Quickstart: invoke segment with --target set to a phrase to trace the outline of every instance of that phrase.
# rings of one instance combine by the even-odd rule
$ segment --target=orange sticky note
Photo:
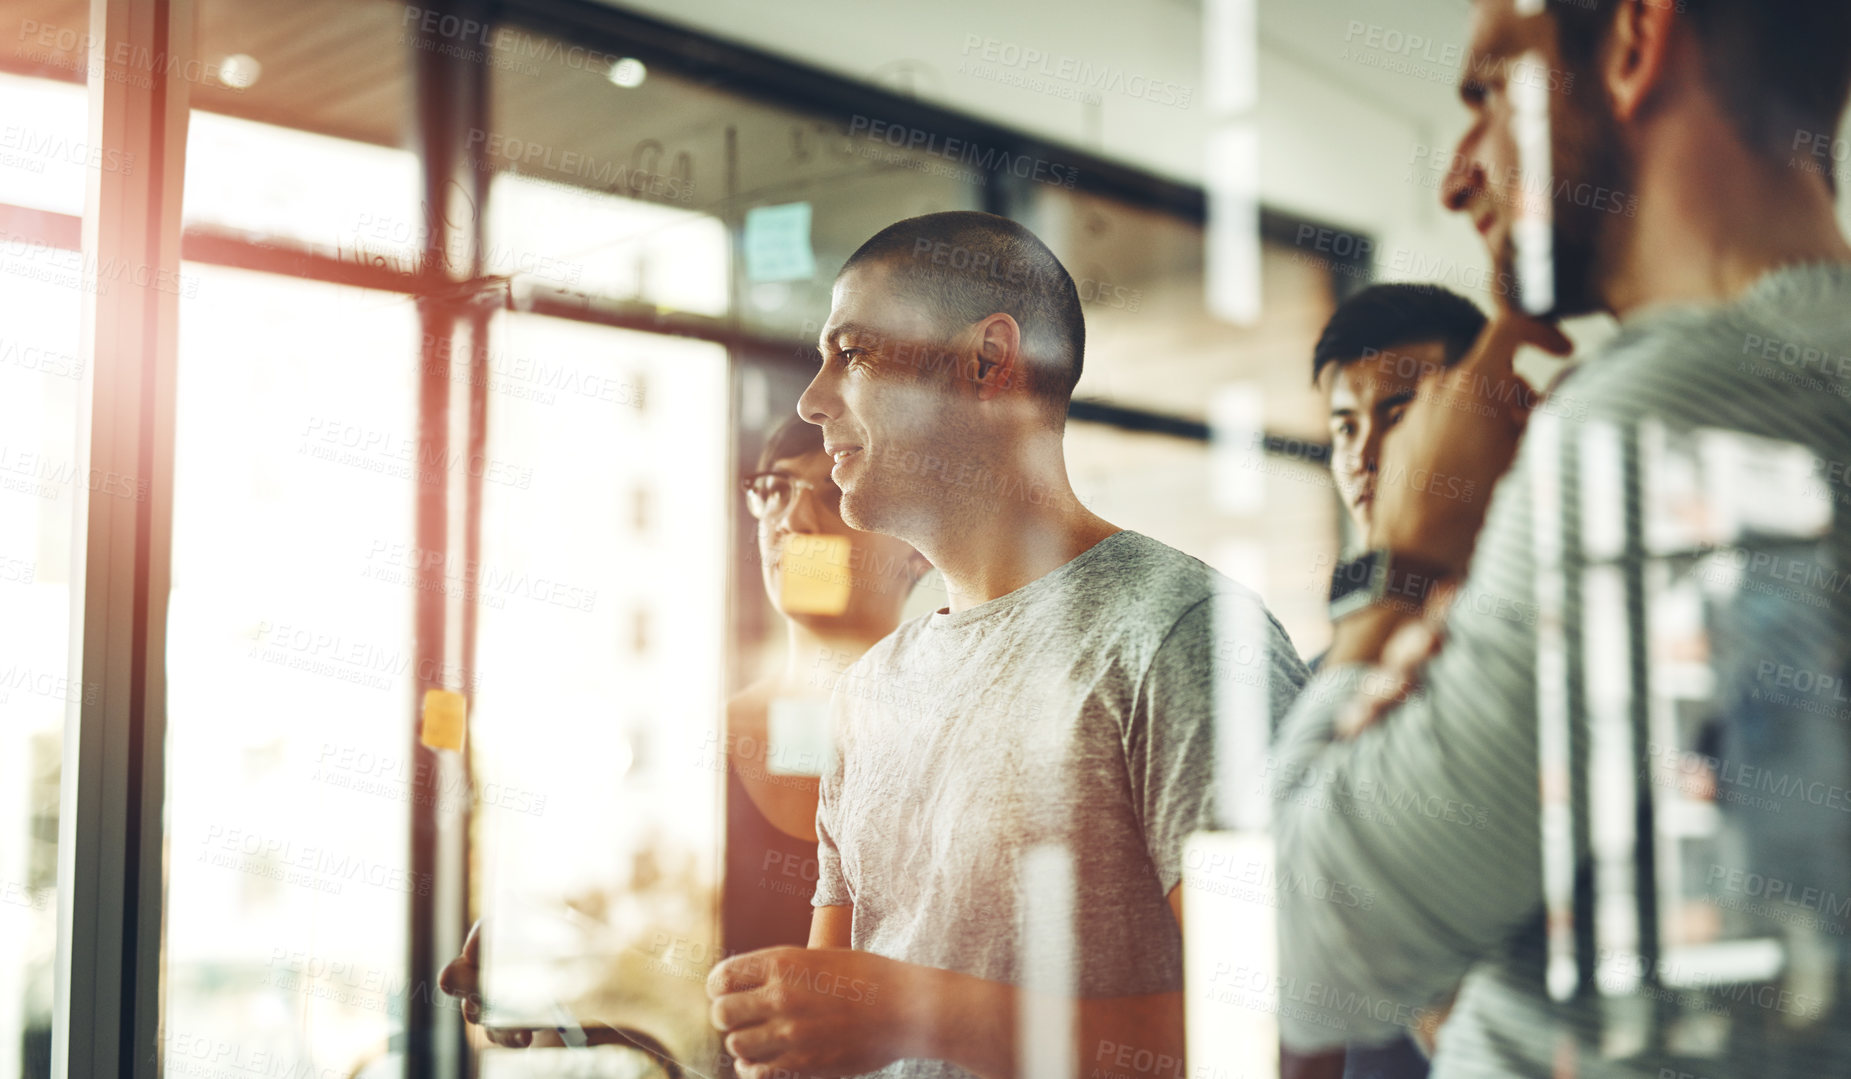
[[[462,750],[466,726],[466,701],[461,693],[445,689],[428,689],[423,697],[420,739],[424,746],[435,749]]]
[[[791,537],[780,557],[780,596],[783,609],[788,613],[833,615],[842,613],[847,608],[850,592],[850,577],[848,563],[850,543],[846,536],[800,534]]]

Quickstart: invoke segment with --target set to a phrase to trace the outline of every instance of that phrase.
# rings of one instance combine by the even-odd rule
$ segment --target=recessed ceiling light
[[[235,89],[245,89],[254,84],[261,73],[261,64],[248,54],[234,54],[226,58],[220,65],[218,78],[225,86]]]
[[[623,88],[636,88],[644,82],[647,74],[645,66],[640,60],[628,57],[617,60],[611,67],[608,77],[613,84]]]

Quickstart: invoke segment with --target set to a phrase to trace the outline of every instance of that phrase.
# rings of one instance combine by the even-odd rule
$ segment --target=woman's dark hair
[[[763,472],[769,470],[773,462],[824,452],[824,438],[820,427],[803,420],[793,413],[771,431],[759,456],[756,471]]]

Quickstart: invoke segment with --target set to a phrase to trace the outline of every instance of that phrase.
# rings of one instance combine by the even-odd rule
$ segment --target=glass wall
[[[861,241],[896,219],[944,209],[1015,211],[1073,267],[1090,322],[1089,370],[1068,442],[1075,485],[1098,512],[1227,568],[1270,597],[1288,594],[1264,571],[1267,534],[1196,512],[1214,473],[1204,402],[1226,383],[1261,384],[1269,429],[1317,435],[1297,346],[1332,303],[1329,276],[1273,258],[1265,325],[1234,332],[1203,311],[1201,215],[1091,184],[1087,155],[1041,149],[851,87],[799,92],[790,72],[733,69],[591,10],[579,26],[479,23],[392,0],[201,2],[185,156],[165,759],[162,1069],[170,1074],[456,1075],[546,1070],[545,1053],[493,1050],[433,982],[473,919],[484,920],[490,994],[645,1033],[702,1071],[715,1063],[701,982],[726,940],[726,797],[718,751],[726,698],[777,664],[783,647],[736,482],[809,377],[835,271]],[[32,121],[0,132],[0,308],[0,656],[0,1078],[46,1073],[55,939],[55,845],[64,723],[82,698],[68,675],[72,511],[82,486],[79,214],[85,170],[138,167],[85,144],[83,4],[8,5],[0,110]],[[1268,480],[1268,499],[1311,527],[1327,527],[1331,501],[1318,483]],[[1296,635],[1322,604],[1274,603]],[[453,148],[463,168],[435,184],[433,147]],[[942,605],[943,587],[916,590],[911,613]],[[418,96],[419,78],[453,80],[460,92]],[[981,163],[1018,157],[1031,165],[1027,180]],[[454,700],[463,721],[446,735],[434,717]],[[977,145],[975,156],[941,152],[953,138]]]
[[[49,1064],[57,932],[57,846],[65,723],[86,696],[81,673],[72,662],[80,627],[72,625],[73,571],[83,571],[75,524],[82,500],[102,484],[126,499],[146,498],[146,490],[92,473],[80,434],[80,405],[88,386],[80,339],[82,296],[109,276],[77,252],[78,221],[88,170],[126,165],[88,143],[86,98],[81,85],[28,75],[0,73],[0,171],[0,396],[0,1079],[46,1074]],[[34,36],[23,31],[18,18],[0,17],[0,32],[29,52]]]

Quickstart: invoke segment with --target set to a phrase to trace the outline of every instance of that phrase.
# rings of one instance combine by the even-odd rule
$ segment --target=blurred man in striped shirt
[[[1281,1022],[1287,1045],[1297,1051],[1393,1040],[1465,982],[1435,1047],[1433,1076],[1713,1078],[1851,1075],[1846,933],[1851,920],[1851,814],[1828,793],[1851,785],[1851,712],[1824,699],[1793,701],[1799,685],[1842,685],[1851,661],[1851,601],[1838,586],[1851,564],[1851,358],[1851,297],[1851,254],[1834,216],[1831,150],[1851,80],[1851,6],[1814,0],[1476,0],[1461,92],[1471,123],[1447,169],[1444,203],[1473,221],[1501,270],[1522,282],[1521,304],[1543,318],[1500,310],[1469,357],[1424,388],[1386,441],[1375,507],[1366,562],[1338,570],[1335,642],[1283,730],[1274,767],[1279,878],[1337,875],[1379,896],[1366,913],[1292,895],[1280,896]],[[1538,605],[1549,559],[1583,557],[1550,545],[1565,525],[1637,536],[1656,491],[1637,487],[1637,469],[1595,463],[1604,431],[1628,441],[1645,425],[1687,439],[1799,451],[1827,520],[1797,560],[1796,598],[1773,617],[1757,602],[1716,603],[1708,668],[1728,699],[1715,713],[1710,789],[1750,770],[1800,776],[1793,790],[1828,792],[1725,809],[1732,819],[1756,812],[1743,850],[1685,871],[1735,894],[1682,912],[1694,921],[1643,932],[1701,938],[1703,912],[1724,926],[1752,923],[1782,949],[1772,972],[1733,986],[1649,968],[1634,996],[1551,987],[1546,940],[1539,702],[1559,680],[1538,675],[1545,636],[1585,625],[1578,591],[1556,612]],[[1552,437],[1520,439],[1534,399],[1511,369],[1519,345],[1569,350],[1552,319],[1598,312],[1619,318],[1620,335],[1581,363],[1547,412]],[[1643,670],[1644,607],[1619,607],[1618,655]],[[1808,898],[1809,933],[1793,934],[1771,891]],[[1580,516],[1607,488],[1626,493],[1607,522]],[[1558,787],[1611,786],[1580,767],[1546,777]],[[1618,571],[1636,573],[1645,550],[1635,543],[1619,551]],[[1588,467],[1555,482],[1562,447]],[[1588,879],[1586,864],[1568,867],[1577,887]],[[1651,896],[1650,862],[1634,885]],[[1452,596],[1443,618],[1430,600]]]

